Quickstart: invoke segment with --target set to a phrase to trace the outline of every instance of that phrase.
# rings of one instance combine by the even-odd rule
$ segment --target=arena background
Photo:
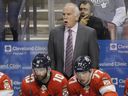
[[[47,41],[31,41],[27,42],[0,42],[0,71],[1,71],[9,75],[13,81],[14,90],[14,96],[18,96],[18,91],[20,90],[20,86],[22,79],[26,76],[31,73],[31,62],[34,56],[39,53],[47,53]],[[112,78],[113,83],[116,85],[117,93],[118,91],[119,96],[123,96],[124,85],[125,79],[128,75],[127,76],[128,72],[128,43],[126,40],[116,41],[108,41],[102,40],[104,41],[99,41],[100,53],[100,61],[99,66],[100,64],[100,69],[109,73]]]

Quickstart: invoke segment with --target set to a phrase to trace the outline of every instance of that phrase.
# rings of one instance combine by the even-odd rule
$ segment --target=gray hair
[[[79,17],[80,15],[80,11],[77,5],[73,3],[67,3],[67,5],[66,3],[64,7],[70,6],[74,8],[74,12],[76,13],[73,14],[76,14],[74,15]]]

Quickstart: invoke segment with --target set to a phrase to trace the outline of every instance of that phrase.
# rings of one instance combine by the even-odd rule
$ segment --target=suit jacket
[[[89,27],[78,24],[78,28],[77,33],[75,46],[73,56],[73,65],[75,60],[75,59],[80,56],[89,55],[92,60],[92,65],[93,63],[92,67],[97,68],[98,68],[99,58],[99,49],[97,41],[96,34],[95,30]],[[60,26],[52,30],[50,33],[48,44],[48,53],[52,61],[52,68],[61,72],[64,73],[63,71],[64,61],[64,34],[65,28],[62,24],[62,26]]]

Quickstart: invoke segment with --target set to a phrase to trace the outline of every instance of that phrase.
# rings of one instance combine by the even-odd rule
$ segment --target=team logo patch
[[[69,94],[67,88],[65,88],[67,87],[63,88],[63,94],[62,92],[63,96],[69,96]]]
[[[3,81],[4,85],[4,89],[8,90],[11,89],[10,85],[8,81],[9,80],[5,80]]]
[[[85,92],[88,93],[89,93],[90,86],[88,85],[84,87]]]
[[[42,85],[41,88],[42,91],[46,91],[47,89],[48,88],[44,85]]]
[[[111,84],[110,80],[106,79],[104,79],[103,82],[104,85],[110,85]]]

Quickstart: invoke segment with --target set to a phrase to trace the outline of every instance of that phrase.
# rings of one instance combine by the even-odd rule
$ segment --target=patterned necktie
[[[71,68],[73,68],[72,64],[73,54],[73,49],[72,36],[72,30],[69,29],[68,32],[69,34],[67,40],[66,47],[66,51],[65,64],[65,72],[68,77],[70,77],[72,75],[73,69]]]

